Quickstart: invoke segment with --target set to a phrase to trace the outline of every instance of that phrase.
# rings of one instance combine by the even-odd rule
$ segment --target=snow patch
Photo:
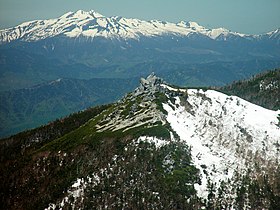
[[[75,181],[67,192],[67,196],[66,196],[62,199],[60,203],[56,204],[51,203],[48,208],[45,208],[45,210],[50,210],[59,209],[63,208],[66,203],[71,204],[71,206],[74,210],[75,208],[75,204],[79,199],[82,203],[85,190],[89,185],[92,188],[100,183],[100,179],[96,172],[92,176],[88,176],[84,179],[85,178],[79,178]],[[70,198],[72,198],[75,200],[70,201],[69,197]]]
[[[147,143],[155,145],[156,148],[158,149],[164,146],[169,144],[170,142],[169,140],[161,139],[160,139],[156,137],[154,137],[142,136],[138,138],[135,143],[136,145],[140,143],[141,142],[147,142]]]

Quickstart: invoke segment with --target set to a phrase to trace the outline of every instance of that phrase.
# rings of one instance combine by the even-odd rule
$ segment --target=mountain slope
[[[134,89],[137,85],[138,79],[133,78],[131,79],[92,79],[88,80],[68,79],[61,79],[28,88],[10,91],[0,92],[0,137],[7,136],[18,132],[45,124],[56,119],[87,108],[91,106],[109,103],[117,100],[126,93]]]
[[[228,96],[213,90],[183,89],[168,85],[154,75],[150,75],[147,79],[141,79],[141,84],[136,90],[98,114],[81,126],[52,138],[45,138],[49,134],[44,134],[36,141],[28,138],[20,144],[13,145],[13,138],[1,142],[1,179],[6,181],[1,183],[3,207],[12,209],[25,208],[46,208],[50,209],[61,208],[87,208],[104,209],[108,208],[125,209],[177,209],[230,208],[273,209],[280,205],[279,151],[280,127],[277,119],[279,112],[265,109],[234,96]],[[37,130],[33,136],[37,136],[41,130]],[[11,151],[10,156],[6,155],[5,151]],[[11,150],[12,145],[17,149]]]
[[[255,104],[257,104],[266,108],[276,110],[280,110],[280,69],[274,69],[276,70],[264,72],[255,76],[248,80],[234,82],[233,84],[217,89],[229,94],[236,95]]]

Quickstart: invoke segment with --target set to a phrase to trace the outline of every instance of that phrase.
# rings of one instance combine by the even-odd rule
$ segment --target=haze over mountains
[[[188,22],[170,23],[162,21],[144,21],[119,17],[106,17],[94,11],[86,12],[80,10],[76,12],[69,12],[56,19],[31,21],[9,29],[0,30],[0,58],[1,80],[1,90],[17,89],[60,78],[88,79],[93,78],[125,78],[145,76],[153,72],[157,73],[167,81],[175,84],[199,86],[204,85],[223,85],[232,81],[246,78],[251,75],[264,70],[275,68],[279,66],[279,29],[260,35],[247,35],[230,31],[224,28],[208,29],[194,22]]]

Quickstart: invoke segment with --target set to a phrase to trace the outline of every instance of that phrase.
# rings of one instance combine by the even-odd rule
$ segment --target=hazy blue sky
[[[194,21],[206,27],[212,28],[219,27],[224,27],[234,31],[252,34],[258,34],[270,31],[280,27],[280,0],[46,0],[42,1],[38,0],[0,0],[0,28],[5,28],[17,25],[25,21],[37,19],[43,19],[56,18],[69,11],[75,11],[81,9],[88,11],[92,9],[106,16],[114,16],[133,17],[146,20],[157,19],[172,22],[179,22],[180,20],[189,21]]]

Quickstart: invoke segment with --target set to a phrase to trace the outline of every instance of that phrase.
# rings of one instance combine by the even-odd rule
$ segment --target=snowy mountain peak
[[[104,17],[103,15],[99,13],[94,11],[95,10],[90,10],[89,12],[81,10],[79,10],[74,14],[78,17],[82,17],[86,16],[86,17],[90,15],[91,16],[94,18],[97,18]]]
[[[218,29],[214,29],[210,31],[209,32],[209,36],[213,38],[214,39],[215,39],[222,35],[225,36],[226,36],[231,33],[230,32],[228,29],[222,28],[216,28]]]
[[[87,12],[82,10],[78,10],[74,13],[79,16],[79,15],[83,16],[81,15],[86,15],[90,13],[91,12]]]
[[[85,19],[89,18],[87,19],[99,18],[104,17],[103,15],[97,12],[96,12],[93,10],[87,11],[79,10],[75,12],[68,12],[57,19],[65,19],[63,20],[67,19],[76,18],[81,20]]]
[[[104,17],[106,17],[101,14],[93,10],[90,10],[89,13],[96,18]]]
[[[187,24],[185,21],[181,21],[177,23],[177,25],[182,27],[186,27],[186,23]]]
[[[278,39],[279,41],[280,37],[280,28],[277,29],[266,34],[270,39]]]
[[[206,28],[200,25],[196,22],[190,21],[188,22],[182,21],[179,22],[175,25],[182,27],[187,28],[194,31],[201,32],[202,30],[206,30],[204,29]]]
[[[197,22],[190,21],[186,23],[186,27],[187,26],[195,30],[200,30],[205,28],[197,23]]]

